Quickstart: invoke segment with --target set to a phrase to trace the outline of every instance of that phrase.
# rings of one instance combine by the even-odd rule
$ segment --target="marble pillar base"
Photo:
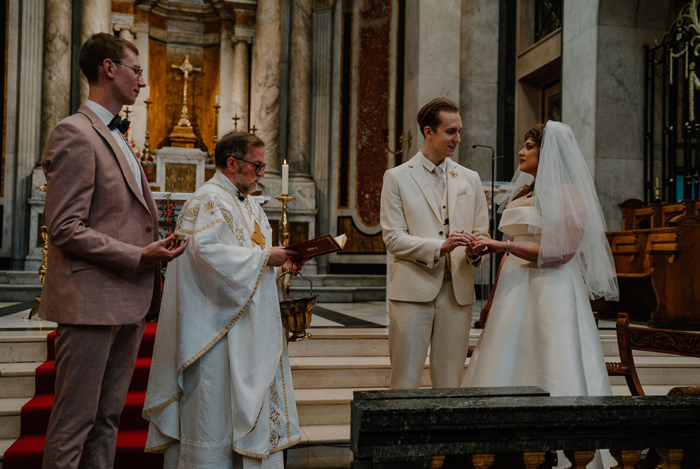
[[[33,170],[30,197],[28,201],[30,210],[30,218],[28,243],[29,251],[25,259],[24,269],[31,271],[38,271],[43,262],[43,256],[41,252],[43,248],[43,242],[40,235],[41,220],[45,205],[45,193],[36,188],[44,185],[46,181],[43,171],[39,166]]]

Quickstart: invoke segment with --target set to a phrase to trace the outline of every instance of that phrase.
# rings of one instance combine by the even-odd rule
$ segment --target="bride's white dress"
[[[486,325],[470,360],[463,383],[468,387],[525,386],[539,386],[554,396],[603,396],[612,394],[599,335],[591,308],[587,289],[577,266],[572,262],[553,267],[542,268],[511,254],[502,266],[495,294]],[[536,209],[528,205],[512,206],[524,203],[524,199],[510,204],[503,214],[499,230],[512,237],[515,242],[536,244],[537,240],[530,227],[541,228],[541,219]],[[600,469],[614,466],[616,463],[607,450],[601,450],[587,467]],[[559,467],[571,467],[570,463],[559,450]]]
[[[542,268],[510,254],[503,265],[486,325],[469,363],[464,382],[468,387],[517,386],[539,386],[554,396],[600,396],[612,394],[599,335],[589,302],[588,291],[574,261],[553,267]],[[517,200],[504,211],[499,229],[519,243],[538,243],[530,227],[541,227],[541,218],[535,208],[525,205],[510,208],[522,200]]]

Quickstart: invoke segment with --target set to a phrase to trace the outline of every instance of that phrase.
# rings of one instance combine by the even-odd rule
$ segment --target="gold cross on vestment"
[[[264,251],[266,240],[256,219],[254,222],[254,231],[251,237],[251,241],[259,246]]]

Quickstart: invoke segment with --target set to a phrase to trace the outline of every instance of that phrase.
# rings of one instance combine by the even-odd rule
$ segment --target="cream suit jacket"
[[[84,104],[77,113],[62,120],[50,134],[42,160],[47,182],[46,208],[49,240],[47,272],[43,289],[40,314],[43,318],[63,324],[108,325],[132,324],[138,322],[150,311],[156,312],[160,304],[160,262],[139,268],[142,248],[158,239],[158,212],[142,170],[137,182],[122,150],[102,120]],[[142,185],[143,195],[136,185]]]
[[[449,235],[448,229],[441,217],[441,212],[435,195],[434,182],[421,163],[418,155],[405,163],[387,171],[384,176],[381,200],[381,222],[383,238],[388,250],[395,258],[390,277],[389,300],[414,302],[427,302],[436,299],[443,282],[446,261],[445,257],[435,260],[436,251]],[[489,221],[487,204],[479,175],[447,158],[446,163],[446,196],[450,231],[463,230],[476,236],[488,238]],[[450,254],[452,283],[456,300],[461,305],[472,304],[475,299],[473,273],[473,266],[463,247],[458,247]]]

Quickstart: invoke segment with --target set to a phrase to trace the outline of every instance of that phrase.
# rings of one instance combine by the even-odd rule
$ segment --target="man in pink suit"
[[[160,305],[160,261],[171,261],[185,250],[186,243],[177,248],[174,236],[158,241],[158,211],[142,169],[123,134],[129,126],[128,121],[120,121],[118,114],[124,105],[133,105],[144,83],[136,46],[110,34],[96,34],[86,41],[80,52],[79,65],[90,86],[88,101],[74,114],[61,121],[51,133],[42,160],[48,188],[46,200],[49,241],[47,272],[43,289],[40,315],[59,324],[56,333],[55,388],[56,396],[47,432],[43,468],[113,468],[118,427],[148,312],[156,312]]]

